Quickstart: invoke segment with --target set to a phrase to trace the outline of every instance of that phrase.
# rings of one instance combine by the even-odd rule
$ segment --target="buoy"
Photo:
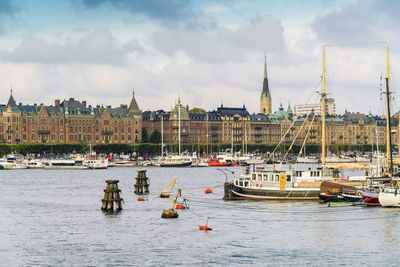
[[[185,206],[181,204],[177,204],[175,208],[178,209],[185,209]]]
[[[164,218],[177,218],[179,217],[178,213],[174,210],[172,209],[168,209],[170,210],[163,210],[161,217]]]
[[[207,220],[206,225],[202,226],[199,226],[199,230],[202,230],[207,231],[212,230],[212,228],[208,226],[208,221],[209,217],[207,217]]]
[[[141,201],[145,201],[145,199],[141,197],[137,197],[139,198],[136,200]]]
[[[212,193],[212,190],[209,188],[208,187],[205,191],[206,194],[208,194]]]

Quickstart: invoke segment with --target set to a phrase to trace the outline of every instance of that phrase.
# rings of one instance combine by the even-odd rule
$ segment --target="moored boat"
[[[217,159],[215,158],[213,158],[208,161],[208,166],[213,167],[223,167],[230,166],[233,165],[229,162],[221,162]]]

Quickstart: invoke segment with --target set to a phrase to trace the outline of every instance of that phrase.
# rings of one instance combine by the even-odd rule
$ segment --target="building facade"
[[[298,116],[301,116],[309,114],[313,112],[316,114],[321,115],[322,113],[322,107],[321,103],[317,104],[313,104],[295,105],[294,108],[294,114]],[[336,112],[334,100],[333,98],[330,98],[326,100],[326,114],[329,115],[335,115]]]
[[[101,143],[133,143],[141,141],[142,116],[134,96],[133,95],[129,106],[122,104],[116,108],[109,106],[87,106],[86,100],[81,102],[71,98],[62,102],[56,99],[54,105],[45,106],[44,104],[24,105],[20,103],[17,105],[11,93],[7,105],[0,105],[0,142],[12,144],[23,143],[78,143],[82,142]]]

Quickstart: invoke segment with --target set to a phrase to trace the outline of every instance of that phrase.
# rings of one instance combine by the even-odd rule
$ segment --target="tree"
[[[150,137],[149,141],[151,142],[149,143],[161,143],[161,133],[159,131],[155,130],[154,130]]]
[[[149,139],[148,134],[146,128],[142,128],[142,143],[146,143],[150,140],[147,139]]]
[[[194,108],[193,108],[188,112],[193,113],[206,113],[206,111],[205,110],[201,108],[196,107]]]

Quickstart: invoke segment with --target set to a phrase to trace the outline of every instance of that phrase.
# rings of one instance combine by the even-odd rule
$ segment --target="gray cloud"
[[[208,62],[242,61],[247,53],[257,51],[261,53],[266,49],[271,53],[276,53],[286,49],[283,37],[283,28],[279,20],[275,19],[271,16],[264,16],[251,21],[249,24],[241,26],[235,30],[219,27],[212,31],[180,29],[165,29],[153,36],[155,47],[167,55],[172,55],[177,52],[184,51],[191,57]]]
[[[92,32],[83,37],[76,42],[71,42],[63,44],[54,44],[34,37],[23,40],[20,45],[11,52],[6,52],[0,53],[0,58],[2,61],[23,62],[56,63],[70,63],[74,62],[100,64],[122,65],[126,63],[126,52],[120,48],[117,42],[113,37],[110,31],[106,29],[100,29]]]
[[[171,22],[185,20],[189,19],[190,20],[195,17],[195,13],[192,7],[190,0],[122,0],[81,0],[83,5],[87,8],[96,8],[101,5],[105,3],[109,3],[116,8],[126,9],[135,14],[142,14],[147,16],[153,19],[156,19],[167,22]]]
[[[359,1],[355,3],[349,4],[338,10],[335,10],[325,15],[317,17],[311,25],[317,36],[321,41],[329,43],[344,43],[376,41],[382,41],[388,38],[392,39],[398,36],[397,32],[398,16],[400,12],[400,2],[391,0],[372,0],[370,1]],[[396,33],[395,36],[387,32]]]

